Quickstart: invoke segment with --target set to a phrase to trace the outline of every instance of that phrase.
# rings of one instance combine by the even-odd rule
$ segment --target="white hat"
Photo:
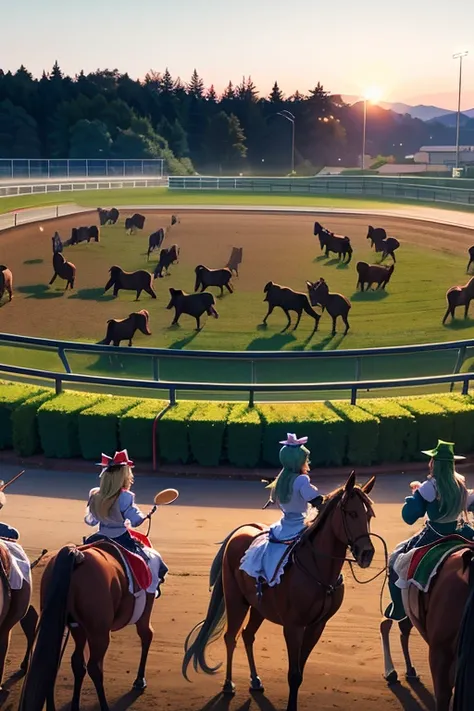
[[[287,433],[287,439],[278,443],[288,446],[297,447],[301,446],[307,443],[308,437],[297,438],[295,433]]]

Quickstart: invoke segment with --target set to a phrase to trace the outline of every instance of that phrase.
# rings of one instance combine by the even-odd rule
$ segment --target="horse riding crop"
[[[22,476],[25,472],[25,470],[23,470],[20,472],[7,482],[5,484],[2,480],[0,483],[0,492],[2,492],[15,481]]]

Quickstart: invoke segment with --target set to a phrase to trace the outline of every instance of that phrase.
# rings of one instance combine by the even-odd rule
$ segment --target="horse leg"
[[[221,285],[219,285],[220,291],[219,297],[223,297],[223,286]]]
[[[345,331],[344,335],[346,335],[347,334],[350,327],[349,324],[348,319],[346,315],[341,315],[342,318],[346,328],[345,327]]]
[[[149,294],[152,298],[157,299],[156,294],[151,286],[145,289],[145,292]]]
[[[306,663],[312,651],[319,640],[326,626],[327,618],[306,628],[304,634],[302,645],[300,661],[301,667],[301,672],[303,673]]]
[[[233,656],[235,649],[237,636],[248,612],[249,605],[243,597],[239,589],[231,571],[229,571],[224,582],[225,604],[227,612],[227,628],[224,637],[227,655],[226,674],[226,678],[223,687],[223,694],[228,695],[235,695],[235,685],[232,680],[232,668]],[[229,590],[230,585],[233,589]]]
[[[86,666],[84,656],[84,651],[87,640],[85,632],[81,627],[77,626],[78,627],[71,627],[71,634],[75,643],[75,648],[71,658],[71,665],[74,677],[73,697],[71,703],[71,711],[79,711],[81,690],[86,673]]]
[[[449,305],[442,321],[443,326],[444,325],[449,315],[451,315],[453,319],[454,317],[454,308],[453,308]]]
[[[288,321],[287,325],[286,326],[283,330],[282,332],[286,331],[289,327],[291,324],[291,318],[288,310],[283,307],[281,307],[287,317]]]
[[[146,606],[144,612],[136,625],[137,632],[141,642],[141,656],[136,680],[133,684],[133,690],[143,691],[147,686],[145,675],[146,664],[149,651],[153,638],[154,632],[150,619],[155,598],[154,594],[147,594],[146,601]]]
[[[295,325],[293,329],[294,330],[296,330],[299,324],[301,318],[302,312],[303,311],[300,311],[297,316],[297,320]]]
[[[409,643],[410,633],[413,627],[411,620],[407,617],[399,622],[400,637],[400,641],[406,665],[406,679],[411,680],[416,680],[419,678],[415,668],[412,664],[409,649]]]
[[[141,288],[139,289],[137,289],[136,294],[136,301],[138,301],[142,290]]]
[[[287,707],[287,711],[297,711],[297,707],[298,693],[302,680],[301,651],[305,632],[305,628],[300,626],[286,626],[283,630],[287,648],[289,665],[288,670],[288,676],[289,694]]]
[[[390,643],[390,632],[394,621],[385,617],[380,624],[380,632],[382,641],[382,645],[384,662],[384,678],[390,686],[398,681],[398,675],[395,669],[391,654]]]
[[[469,299],[466,303],[465,308],[464,318],[467,319],[468,315],[469,308],[470,304],[470,300]]]
[[[390,256],[392,257],[394,263],[396,263],[396,259],[395,254],[392,250],[392,252],[390,252]]]
[[[256,633],[265,619],[257,609],[252,607],[248,623],[242,633],[242,638],[244,643],[250,670],[250,692],[258,691],[262,692],[264,691],[264,687],[257,673],[253,647]]]
[[[435,707],[436,711],[449,711],[452,694],[453,682],[455,680],[451,679],[452,653],[448,645],[441,644],[437,646],[431,646],[429,653],[429,663],[432,676],[436,706]]]
[[[233,293],[233,290],[229,283],[225,284],[226,287],[229,292],[229,293]]]
[[[274,308],[274,306],[269,304],[267,313],[263,320],[263,324],[267,325],[266,324],[267,320],[269,316],[273,312]]]
[[[31,653],[34,642],[38,619],[38,614],[34,607],[30,606],[24,618],[20,622],[20,624],[27,641],[27,647],[25,656],[21,664],[20,669],[25,672],[27,671]]]
[[[196,319],[196,331],[198,331],[198,333],[201,329],[200,320],[200,316],[197,316]]]
[[[332,318],[333,322],[333,326],[332,335],[336,335],[336,326],[337,316],[333,316]]]
[[[4,691],[1,685],[3,680],[3,676],[6,657],[10,642],[11,634],[11,629],[8,625],[7,628],[2,629],[0,633],[0,690]]]
[[[53,284],[57,277],[57,273],[55,272],[52,278],[49,283],[49,285],[52,285]]]
[[[105,695],[103,680],[103,661],[110,642],[110,634],[108,630],[99,633],[95,632],[94,637],[88,639],[90,656],[87,666],[87,670],[90,677],[94,684],[97,693],[100,709],[100,711],[109,711],[109,707]]]

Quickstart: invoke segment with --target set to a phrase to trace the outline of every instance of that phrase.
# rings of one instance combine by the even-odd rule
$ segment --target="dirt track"
[[[144,695],[138,698],[130,692],[139,658],[138,640],[132,628],[115,634],[105,664],[106,688],[112,710],[123,711],[131,706],[138,711],[154,708],[172,711],[247,711],[284,709],[286,693],[286,655],[281,629],[266,622],[257,637],[256,656],[259,673],[266,686],[266,696],[250,699],[248,692],[248,670],[243,646],[239,643],[235,657],[236,698],[229,703],[217,697],[223,680],[222,671],[213,677],[192,674],[193,684],[188,684],[181,676],[183,642],[192,626],[203,617],[209,600],[208,577],[209,566],[217,549],[215,545],[232,527],[250,520],[273,522],[278,514],[273,510],[260,510],[266,496],[262,484],[249,482],[163,479],[144,478],[136,484],[138,502],[145,508],[157,489],[170,485],[180,488],[181,497],[175,505],[161,509],[154,522],[153,538],[171,570],[154,612],[155,637],[150,655],[147,678],[149,686]],[[422,682],[411,688],[404,682],[389,690],[383,680],[381,656],[378,634],[380,582],[357,586],[346,569],[346,596],[341,611],[328,625],[322,639],[309,660],[301,693],[301,709],[368,711],[425,711],[431,708],[431,682],[426,663],[427,649],[415,635],[412,643],[413,660],[422,675]],[[51,550],[70,541],[80,541],[87,528],[82,524],[84,498],[95,480],[94,475],[30,472],[15,485],[15,495],[10,494],[2,518],[21,530],[23,544],[33,558],[42,546]],[[386,537],[389,548],[411,534],[400,518],[401,503],[408,490],[409,477],[380,477],[374,492],[377,517],[371,529]],[[59,676],[56,696],[58,709],[67,709],[71,694],[70,651],[68,647]],[[15,630],[6,674],[7,678],[15,671],[24,649],[20,631]],[[86,679],[82,708],[93,709],[96,703],[90,682]],[[16,709],[20,684],[12,685],[5,708]],[[214,661],[223,660],[223,642],[217,642],[209,657]],[[392,638],[396,661],[403,672],[398,636],[395,632]],[[321,490],[327,492],[340,482],[326,480],[320,483]],[[1,477],[7,480],[16,470],[3,466]],[[382,563],[381,549],[377,549],[374,570]],[[367,579],[369,571],[359,571],[361,579]]]

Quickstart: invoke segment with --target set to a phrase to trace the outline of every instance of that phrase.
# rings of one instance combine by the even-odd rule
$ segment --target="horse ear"
[[[354,470],[353,470],[348,478],[345,485],[344,486],[344,490],[346,493],[350,493],[354,488],[356,480],[356,475]]]
[[[374,475],[361,487],[362,491],[366,494],[369,495],[373,488],[376,482],[376,476]]]
[[[311,289],[313,287],[313,283],[309,281],[306,281],[306,284],[309,289]]]

